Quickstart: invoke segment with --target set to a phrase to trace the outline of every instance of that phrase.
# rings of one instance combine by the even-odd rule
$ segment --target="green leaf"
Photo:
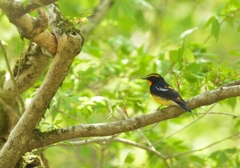
[[[191,158],[191,162],[192,160],[194,164],[195,163],[196,166],[200,167],[201,165],[201,168],[203,164],[204,165],[205,160],[202,158],[198,156],[193,155],[189,158]]]
[[[178,50],[178,58],[182,57],[184,53],[185,49],[185,43],[184,41],[182,45]]]
[[[79,100],[77,96],[70,96],[72,97],[68,97],[69,101],[72,101],[70,102],[74,103],[78,104],[79,102]]]
[[[211,25],[212,23],[212,21],[214,17],[213,15],[212,17],[210,17],[204,26],[204,28],[205,28]]]
[[[181,140],[178,140],[172,143],[173,146],[177,146],[183,143],[185,141]]]
[[[221,4],[218,8],[216,13],[218,15],[216,16],[221,16],[221,13],[223,9],[224,9],[226,4],[225,3]]]
[[[58,119],[53,123],[56,125],[58,125],[63,122],[63,119]]]
[[[185,44],[183,43],[181,47],[177,50],[177,60],[173,70],[175,71],[173,72],[181,71],[183,68],[184,67],[183,62],[183,56],[185,49]],[[176,54],[174,51],[173,54]]]
[[[197,28],[199,27],[195,27],[184,31],[180,36],[180,38],[184,38],[188,35],[189,35],[193,32],[199,29]]]
[[[143,8],[144,9],[148,9],[153,10],[154,9],[152,5],[148,2],[144,0],[134,0],[135,4]]]
[[[237,155],[236,154],[235,161],[237,166],[240,167],[240,157]]]
[[[237,104],[237,98],[233,97],[234,98],[228,98],[227,100],[228,104],[226,105],[228,105],[233,109],[231,110],[235,109],[235,108]]]
[[[173,62],[176,62],[178,58],[178,50],[170,50],[169,53],[170,57]]]
[[[213,17],[212,21],[212,25],[211,34],[215,37],[216,41],[218,40],[218,36],[220,31],[220,24],[217,18],[218,17]]]
[[[237,152],[237,149],[235,148],[228,148],[230,149],[226,149],[225,151],[230,154],[233,154]]]
[[[131,153],[127,153],[129,154],[127,155],[124,162],[130,164],[131,163],[135,160],[135,156]]]
[[[240,32],[240,24],[237,28],[237,31]]]
[[[62,104],[65,109],[72,111],[73,109],[73,108],[70,101],[66,98],[62,98]]]
[[[229,52],[230,55],[235,56],[240,56],[240,50],[239,49],[237,50],[233,50]]]
[[[192,73],[193,72],[187,71],[185,69],[184,74],[184,78],[190,82],[198,82],[199,79],[203,79],[204,77],[200,75]]]
[[[186,47],[184,51],[184,56],[186,57],[189,62],[194,62],[195,60],[195,58],[191,50],[187,47]]]
[[[217,158],[221,151],[217,151],[213,152],[210,156],[210,158],[215,159]]]
[[[200,72],[201,68],[202,68],[202,64],[199,64],[195,62],[192,63],[187,66],[186,65],[186,70],[193,72],[191,73],[196,73]]]
[[[135,7],[132,1],[126,0],[122,0],[121,3],[122,1],[121,6],[124,13],[125,14],[131,18],[132,19],[134,19],[135,14],[135,10],[134,7]]]
[[[25,9],[28,4],[29,0],[22,0],[22,3],[24,7]]]
[[[221,152],[219,156],[219,159],[222,165],[229,160],[228,159],[228,158],[226,154],[224,153],[226,152]]]

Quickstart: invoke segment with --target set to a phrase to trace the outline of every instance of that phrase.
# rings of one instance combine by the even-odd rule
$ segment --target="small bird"
[[[186,103],[179,94],[179,93],[174,90],[169,84],[165,82],[164,78],[160,75],[156,73],[151,73],[153,74],[150,74],[146,77],[141,79],[147,80],[150,86],[150,92],[154,100],[159,103],[165,105],[177,105],[181,107],[185,110],[191,112],[187,106],[186,107]]]

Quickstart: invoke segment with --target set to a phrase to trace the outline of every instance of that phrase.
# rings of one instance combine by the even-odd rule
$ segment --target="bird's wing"
[[[164,86],[157,84],[156,85],[152,85],[150,89],[151,93],[157,96],[158,96],[168,99],[172,100],[178,103],[184,103],[185,105],[185,102],[181,97],[178,92],[177,92],[169,85]]]

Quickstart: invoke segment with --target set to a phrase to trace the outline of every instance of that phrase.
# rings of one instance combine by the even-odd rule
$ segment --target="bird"
[[[147,80],[150,86],[150,92],[154,100],[160,104],[168,106],[171,105],[177,105],[181,107],[185,110],[189,112],[191,112],[191,111],[186,105],[186,103],[182,98],[179,93],[172,88],[164,79],[162,76],[156,73],[152,73],[145,77],[141,79]]]

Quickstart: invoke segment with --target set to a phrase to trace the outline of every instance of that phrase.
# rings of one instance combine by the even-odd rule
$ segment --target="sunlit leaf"
[[[148,2],[145,0],[134,0],[135,4],[139,5],[140,6],[144,9],[154,9],[152,5]]]
[[[3,45],[8,45],[6,41],[2,40],[0,40]]]
[[[184,38],[188,35],[190,35],[190,34],[198,29],[198,27],[194,27],[194,28],[189,29],[183,32],[180,36],[180,38]]]

